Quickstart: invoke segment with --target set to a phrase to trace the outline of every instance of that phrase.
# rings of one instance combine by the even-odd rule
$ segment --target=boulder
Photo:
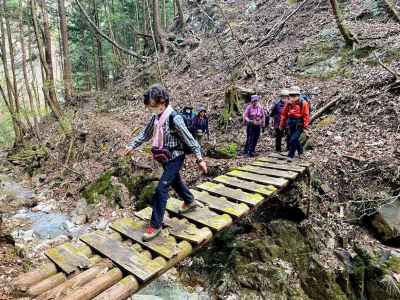
[[[384,242],[395,243],[400,243],[400,200],[398,200],[393,203],[382,205],[377,211],[371,218],[370,223],[378,235],[378,238]]]

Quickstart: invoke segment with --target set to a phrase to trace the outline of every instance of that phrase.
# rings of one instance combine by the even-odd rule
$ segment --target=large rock
[[[398,200],[393,203],[388,204],[384,205],[372,216],[371,220],[371,224],[377,233],[379,238],[383,241],[386,242],[396,243],[400,242],[400,200]]]

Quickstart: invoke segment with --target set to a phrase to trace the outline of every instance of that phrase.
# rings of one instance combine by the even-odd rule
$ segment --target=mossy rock
[[[41,167],[41,162],[46,159],[47,159],[48,155],[48,150],[45,146],[37,145],[27,145],[19,151],[9,155],[7,159],[14,164],[18,165],[23,166],[26,172],[31,176],[33,176],[35,170]]]
[[[86,187],[82,193],[82,196],[86,199],[88,204],[94,204],[98,203],[100,199],[98,195],[103,195],[112,193],[112,191],[111,178],[113,174],[112,170],[108,170],[103,174],[94,182],[90,184]]]
[[[158,184],[158,181],[152,181],[143,187],[136,201],[135,202],[135,207],[138,211],[139,210],[143,209],[151,204],[152,198],[155,192],[155,190]]]
[[[237,157],[238,147],[239,146],[235,143],[231,143],[229,144],[221,145],[209,150],[208,156],[218,159],[232,159]]]

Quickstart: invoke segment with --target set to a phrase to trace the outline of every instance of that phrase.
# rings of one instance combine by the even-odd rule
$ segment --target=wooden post
[[[96,265],[89,269],[83,272],[76,275],[70,279],[61,284],[62,285],[57,286],[38,297],[37,300],[46,300],[55,299],[62,296],[66,296],[63,293],[71,288],[77,288],[82,286],[86,284],[95,279],[98,275],[106,272],[112,267],[112,263],[110,260],[102,259],[99,256],[100,261]]]
[[[56,274],[57,270],[55,264],[53,263],[48,263],[44,265],[43,265],[39,268],[28,273],[23,274],[19,276],[16,280],[14,285],[17,290],[24,291],[28,290],[29,287],[51,276],[52,275]]]
[[[27,292],[28,296],[35,297],[59,285],[66,281],[66,275],[63,273],[58,273],[54,275],[53,275],[46,279],[30,287],[28,291]]]
[[[111,299],[116,300],[122,300],[127,298],[136,291],[138,290],[139,286],[139,285],[136,279],[131,275],[129,275],[110,288],[105,291],[93,299],[96,300],[107,300]]]
[[[122,279],[122,274],[121,269],[115,268],[103,275],[91,281],[80,288],[76,290],[71,294],[64,298],[63,300],[87,300],[91,299],[96,296]]]

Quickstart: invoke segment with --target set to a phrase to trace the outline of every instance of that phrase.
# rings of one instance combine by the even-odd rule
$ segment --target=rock
[[[378,238],[384,242],[392,243],[396,243],[400,242],[400,200],[396,200],[394,203],[388,204],[381,206],[375,214],[370,218],[370,223],[378,235]]]
[[[158,184],[158,181],[153,181],[144,186],[143,188],[139,195],[138,199],[136,200],[135,205],[136,210],[140,210],[143,209],[151,204],[152,198],[155,192],[155,190]]]
[[[96,225],[95,226],[96,229],[98,230],[102,230],[106,229],[110,221],[103,218],[100,218]]]
[[[83,214],[84,215],[74,215],[71,220],[74,224],[78,225],[82,225],[86,223],[87,221],[87,216]]]
[[[43,202],[32,208],[33,213],[34,212],[38,212],[40,211],[42,212],[49,213],[52,211],[57,210],[58,206],[56,200],[52,199],[47,202]]]
[[[236,158],[238,150],[238,145],[235,143],[229,143],[231,144],[226,144],[218,145],[213,148],[210,148],[208,151],[207,156],[217,159],[227,159]]]

